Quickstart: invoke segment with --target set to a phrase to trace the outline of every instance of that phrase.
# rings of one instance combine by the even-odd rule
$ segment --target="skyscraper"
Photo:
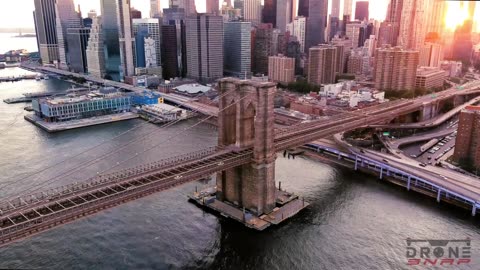
[[[163,10],[164,17],[163,18],[163,25],[169,25],[169,27],[162,28],[162,60],[165,59],[163,69],[165,78],[185,77],[187,73],[186,44],[185,19],[185,10],[182,8],[169,8]],[[174,51],[176,55],[173,55]]]
[[[350,17],[351,19],[352,15],[351,17],[352,14],[352,9],[353,5],[352,4],[352,0],[344,0],[344,10],[343,15],[351,16]]]
[[[335,76],[337,68],[336,66],[337,62],[337,47],[330,45],[318,45],[320,46],[315,46],[309,49],[308,70],[308,82],[319,85],[322,84],[330,84],[335,82]]]
[[[146,19],[132,19],[133,25],[133,33],[136,38],[137,36],[138,30],[142,28],[147,30],[147,36],[142,38],[147,38],[149,37],[155,41],[155,51],[156,57],[155,55],[156,62],[149,66],[153,67],[157,67],[161,66],[161,28],[161,21],[157,18],[150,18]],[[136,45],[139,42],[135,39]],[[144,50],[144,47],[140,48]],[[138,48],[135,50],[138,51]],[[143,45],[145,46],[145,42]],[[149,67],[148,65],[145,67]]]
[[[332,0],[331,11],[328,17],[327,28],[327,41],[330,41],[337,33],[338,32],[342,30],[340,22],[343,17],[344,16],[340,17],[340,0]]]
[[[340,0],[332,0],[331,14],[330,12],[331,17],[341,18],[340,17]]]
[[[287,45],[287,56],[295,59],[295,74],[299,75],[302,74],[303,74],[303,69],[301,66],[301,58],[300,43],[297,41],[289,41]]]
[[[67,31],[66,40],[68,44],[68,50],[69,68],[72,72],[81,73],[86,73],[88,65],[87,60],[87,53],[86,51],[90,32],[90,28],[82,27],[78,28],[68,28]]]
[[[59,60],[58,51],[58,43],[57,38],[56,23],[55,0],[35,0],[34,3],[35,9],[34,14],[35,28],[37,36],[37,41],[42,62],[45,64],[54,62]]]
[[[223,75],[223,17],[209,14],[199,14],[186,18],[186,36],[187,58],[187,76],[205,83],[213,81],[222,77]]]
[[[418,51],[401,49],[401,47],[395,47],[393,48],[385,48],[377,49],[375,59],[375,67],[374,71],[375,83],[375,88],[382,90],[391,90],[395,91],[412,90],[415,88],[416,72],[419,61],[419,55]]]
[[[443,33],[445,29],[445,20],[443,19],[437,19],[440,18],[445,18],[446,12],[447,10],[446,1],[442,0],[433,0],[433,5],[430,13],[429,20],[427,24],[427,33],[429,33],[433,32],[439,34]]]
[[[145,39],[148,38],[148,26],[142,25],[135,25],[135,22],[133,25],[133,34],[135,38],[135,44],[134,63],[136,68],[142,68],[146,67],[145,52]]]
[[[249,21],[255,24],[259,24],[261,22],[262,12],[261,0],[243,0],[243,16],[245,21]]]
[[[402,11],[399,30],[399,36],[397,44],[405,48],[410,49],[419,49],[423,45],[426,36],[430,13],[432,10],[433,0],[404,0],[402,6]]]
[[[159,18],[162,16],[161,5],[161,0],[150,0],[150,18]]]
[[[479,132],[480,128],[480,106],[467,106],[460,114],[458,126],[458,132],[455,143],[455,148],[453,156],[453,160],[464,167],[471,167],[468,169],[474,169],[478,171],[480,167],[480,136]]]
[[[188,16],[198,13],[196,11],[195,0],[169,0],[169,7],[172,8],[176,7],[179,8],[183,8],[185,11],[185,15]]]
[[[225,74],[245,79],[251,77],[251,22],[224,22],[224,70]]]
[[[133,45],[132,21],[130,11],[130,0],[118,0],[117,9],[118,24],[119,36],[120,50],[121,64],[120,77],[133,76],[134,72],[133,50],[134,44]]]
[[[369,18],[369,2],[367,1],[357,1],[356,3],[355,16],[355,20],[361,20],[359,21],[368,20]]]
[[[470,65],[472,56],[473,49],[472,34],[472,30],[473,20],[469,19],[464,21],[462,25],[458,26],[455,30],[454,35],[453,46],[453,59],[461,61],[466,66]]]
[[[346,58],[345,48],[344,45],[340,44],[333,44],[333,45],[336,49],[336,62],[335,71],[337,74],[340,73],[344,73],[345,58]]]
[[[363,45],[363,43],[358,41],[360,41],[360,39],[361,30],[364,26],[363,23],[359,22],[351,22],[346,25],[346,37],[351,41],[351,45],[350,48],[358,48],[360,43]]]
[[[103,34],[103,38],[105,46],[105,66],[108,76],[115,80],[119,80],[120,64],[120,55],[119,32],[119,27],[117,15],[117,0],[101,0],[101,15]]]
[[[138,10],[133,7],[131,9],[131,18],[134,19],[140,19],[142,18],[142,14],[141,11]]]
[[[302,16],[298,16],[293,22],[293,31],[292,35],[295,36],[300,44],[300,49],[301,53],[305,53],[305,48],[306,28],[306,23],[307,19]]]
[[[325,43],[325,29],[327,16],[328,6],[327,8],[328,0],[309,0],[309,17],[307,18],[306,41],[306,49],[320,44]]]
[[[158,67],[157,50],[157,41],[150,36],[144,39],[144,45],[145,65],[147,67]]]
[[[381,47],[385,45],[395,46],[397,45],[397,41],[399,34],[403,3],[404,0],[391,0],[388,6],[385,21],[381,23],[379,30],[378,37],[378,46]]]
[[[68,54],[67,29],[70,28],[77,28],[81,27],[81,20],[79,14],[75,10],[73,0],[56,0],[56,27],[58,43],[60,68],[64,69],[68,69],[69,61],[67,58]]]
[[[309,13],[309,0],[298,0],[298,16],[301,16],[308,17]]]
[[[268,58],[271,54],[272,48],[272,44],[273,26],[270,24],[260,24],[255,27],[254,32],[253,45],[252,69],[255,74],[268,74]]]
[[[170,25],[162,25],[162,45],[161,43],[162,65],[163,75],[166,80],[170,79],[175,78],[180,76],[180,71],[179,58],[177,54],[177,33],[176,24]],[[180,58],[181,60],[181,53]]]
[[[264,0],[264,3],[262,11],[262,23],[268,23],[272,24],[273,27],[276,28],[277,12],[277,0]]]
[[[206,13],[209,13],[218,15],[219,13],[219,0],[206,0]]]
[[[101,24],[101,17],[92,17],[92,26],[90,32],[88,43],[86,50],[88,73],[93,76],[100,78],[104,78],[106,74],[105,66],[104,49],[103,30]]]
[[[292,0],[278,0],[277,2],[276,15],[276,28],[280,30],[283,34],[286,30],[286,25],[292,21]]]
[[[280,54],[276,56],[270,56],[268,59],[268,76],[270,81],[277,82],[289,83],[294,81],[295,69],[295,59],[293,58],[287,57]]]
[[[443,46],[440,44],[427,42],[420,48],[419,53],[419,66],[440,67],[440,65],[443,60],[444,53],[443,50]]]

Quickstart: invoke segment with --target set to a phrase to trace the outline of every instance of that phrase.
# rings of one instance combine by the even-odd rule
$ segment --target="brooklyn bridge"
[[[275,181],[275,161],[277,152],[296,147],[338,133],[370,125],[388,123],[399,116],[424,110],[429,106],[444,99],[474,94],[480,90],[476,84],[460,89],[451,89],[438,93],[436,97],[426,96],[408,100],[404,99],[384,103],[349,113],[340,113],[328,118],[300,124],[281,129],[274,129],[274,97],[277,85],[267,82],[258,82],[226,78],[219,81],[218,145],[214,147],[107,174],[101,174],[85,181],[31,194],[26,194],[0,202],[0,245],[4,245],[102,211],[106,209],[190,182],[216,175],[216,187],[215,200],[221,203],[248,213],[258,219],[278,210],[282,194]],[[293,215],[306,205],[299,199],[290,202],[294,207]]]

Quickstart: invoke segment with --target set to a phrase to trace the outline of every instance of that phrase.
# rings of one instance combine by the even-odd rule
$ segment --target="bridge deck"
[[[59,195],[31,204],[27,207],[16,208],[7,215],[0,216],[0,245],[25,237],[31,234],[40,232],[51,228],[120,204],[189,182],[208,176],[217,171],[235,167],[250,162],[252,155],[251,149],[238,152],[219,151],[205,157],[183,163],[178,163],[174,166],[138,174],[133,177],[126,177],[119,181],[106,182],[102,185],[85,187],[81,190]]]

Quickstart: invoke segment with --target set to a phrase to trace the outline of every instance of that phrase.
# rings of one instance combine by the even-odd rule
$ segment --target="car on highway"
[[[440,146],[444,146],[446,144],[442,142],[441,142],[437,144]]]
[[[388,163],[389,163],[389,161],[385,159],[382,159],[383,162]]]
[[[428,166],[424,163],[423,163],[418,164],[422,167],[425,167]]]

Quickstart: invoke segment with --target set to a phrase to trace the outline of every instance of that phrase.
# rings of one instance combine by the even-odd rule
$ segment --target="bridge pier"
[[[382,179],[383,177],[383,167],[380,167],[380,174],[379,179]]]
[[[268,82],[257,82],[226,78],[219,81],[219,94],[222,96],[219,101],[218,128],[219,132],[218,143],[219,150],[241,151],[252,149],[253,157],[250,164],[243,165],[217,173],[215,201],[207,206],[241,222],[248,226],[261,230],[272,224],[277,224],[295,214],[308,205],[293,194],[281,190],[277,190],[275,186],[275,169],[276,151],[274,141],[274,97],[276,90],[276,84]]]
[[[472,214],[471,212],[472,216],[475,216],[476,214],[476,209],[477,211],[476,205],[474,202],[472,209]]]

